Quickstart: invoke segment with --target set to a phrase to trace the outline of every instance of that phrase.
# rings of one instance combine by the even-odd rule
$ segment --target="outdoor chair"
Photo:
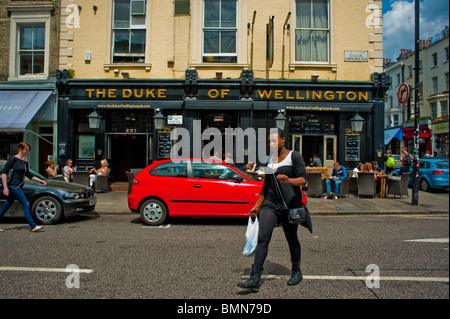
[[[358,181],[357,177],[351,177],[350,176],[348,185],[349,189],[349,193],[357,194],[358,192]]]
[[[125,172],[128,180],[128,195],[131,194],[132,190],[132,188],[134,177],[135,176],[131,171],[127,171]]]
[[[72,174],[72,182],[75,183],[90,187],[89,186],[89,172],[87,171],[74,171]]]
[[[358,197],[363,196],[372,196],[372,198],[376,197],[376,182],[374,178],[374,173],[372,172],[359,172],[358,175],[358,182],[357,180],[358,188]]]
[[[389,194],[393,194],[395,199],[395,195],[399,195],[402,198],[403,195],[409,196],[408,191],[408,179],[410,175],[410,173],[403,173],[402,176],[397,178],[393,177],[389,177],[387,183],[387,199],[389,195]]]
[[[94,188],[96,192],[108,192],[109,188],[109,178],[111,173],[111,169],[108,169],[108,171],[107,175],[98,175],[94,184]]]
[[[322,174],[319,172],[308,172],[307,175],[307,183],[308,187],[307,194],[309,196],[322,196],[325,191],[324,183],[322,179]]]
[[[341,183],[339,191],[339,196],[342,197],[345,193],[348,197],[349,195],[349,184],[350,178],[346,178],[341,180]]]

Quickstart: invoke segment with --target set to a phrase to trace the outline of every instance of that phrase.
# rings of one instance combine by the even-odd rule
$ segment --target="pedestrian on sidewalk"
[[[32,217],[31,218],[30,205],[25,196],[22,189],[25,181],[25,176],[32,180],[38,181],[41,185],[46,185],[46,182],[34,176],[30,172],[28,162],[26,155],[30,152],[31,148],[29,144],[25,142],[20,142],[18,145],[18,154],[11,157],[7,162],[2,171],[3,194],[8,198],[0,209],[0,220],[7,211],[13,204],[16,199],[19,201],[23,208],[24,215],[30,227],[30,230],[34,232],[41,230],[44,226],[37,226]],[[0,231],[4,231],[1,228]]]
[[[264,263],[268,253],[268,246],[271,239],[272,233],[277,222],[282,222],[284,234],[288,242],[291,257],[292,267],[292,275],[288,282],[288,285],[296,285],[304,278],[300,269],[301,253],[301,248],[297,233],[298,224],[290,224],[287,220],[287,211],[283,203],[283,200],[275,183],[278,183],[286,202],[290,208],[301,206],[302,196],[299,186],[305,185],[306,181],[306,169],[304,159],[300,153],[287,150],[284,145],[286,139],[282,130],[278,130],[278,132],[269,134],[269,141],[271,153],[273,154],[267,165],[265,180],[259,197],[254,207],[250,210],[249,214],[254,218],[259,217],[259,228],[258,239],[250,279],[243,283],[238,283],[238,287],[257,292],[260,286],[260,280]]]

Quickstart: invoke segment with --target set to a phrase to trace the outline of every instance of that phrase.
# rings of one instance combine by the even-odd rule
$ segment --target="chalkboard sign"
[[[172,144],[170,137],[171,132],[158,132],[158,136],[157,143],[158,141],[157,150],[157,157],[160,158],[170,158],[170,152]]]
[[[358,135],[346,135],[345,138],[345,160],[348,161],[359,161],[360,159],[360,136]]]

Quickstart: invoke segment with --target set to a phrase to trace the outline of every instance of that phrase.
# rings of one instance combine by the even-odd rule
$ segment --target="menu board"
[[[157,145],[157,157],[160,158],[170,158],[170,152],[172,144],[170,137],[171,133],[172,132],[158,132]]]
[[[348,161],[360,161],[360,136],[358,135],[346,135],[345,138],[345,160]]]

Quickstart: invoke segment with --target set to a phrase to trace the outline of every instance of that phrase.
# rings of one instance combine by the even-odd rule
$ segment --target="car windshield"
[[[435,162],[436,168],[441,169],[449,169],[449,161],[437,161]]]

